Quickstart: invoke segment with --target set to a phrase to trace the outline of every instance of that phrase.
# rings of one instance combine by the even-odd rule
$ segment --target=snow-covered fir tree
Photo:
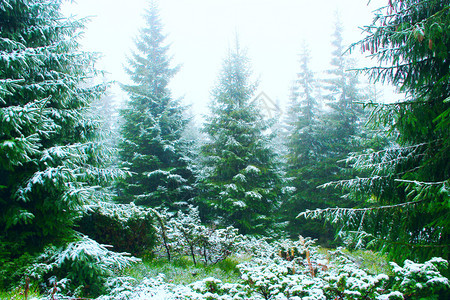
[[[129,96],[126,107],[122,112],[123,122],[121,131],[123,139],[119,146],[120,158],[124,166],[128,168],[134,175],[119,183],[118,188],[119,196],[117,201],[125,203],[134,203],[153,207],[162,206],[173,208],[189,200],[192,196],[192,189],[193,175],[189,165],[189,161],[184,150],[186,140],[181,137],[188,121],[184,114],[185,108],[179,101],[172,98],[171,93],[168,87],[169,81],[176,73],[178,68],[171,67],[171,62],[168,52],[168,47],[165,43],[165,37],[162,32],[163,28],[159,17],[157,5],[152,2],[150,8],[146,13],[146,25],[141,31],[136,43],[137,51],[132,54],[127,71],[133,83],[122,86]]]
[[[406,93],[404,100],[387,104],[375,104],[372,116],[373,123],[386,127],[395,137],[395,143],[378,152],[368,148],[365,153],[351,155],[347,160],[356,170],[366,172],[366,176],[329,184],[348,190],[348,198],[358,200],[363,207],[354,209],[342,208],[332,208],[305,213],[312,217],[323,217],[338,224],[350,244],[354,246],[370,245],[388,252],[391,257],[398,260],[411,259],[423,260],[436,256],[449,257],[449,194],[448,190],[450,174],[449,144],[450,106],[448,49],[450,49],[450,37],[445,29],[450,25],[450,6],[448,1],[408,1],[391,0],[386,8],[376,11],[373,23],[365,28],[367,36],[354,45],[369,53],[378,61],[377,66],[365,70],[375,82],[379,81],[392,83]]]
[[[318,86],[313,72],[310,68],[310,56],[308,48],[304,45],[302,53],[300,56],[300,70],[292,88],[292,93],[286,123],[289,129],[287,140],[288,147],[290,148],[290,154],[288,157],[288,162],[292,169],[298,169],[303,165],[308,164],[308,161],[321,154],[320,143],[317,136],[318,128],[320,124],[319,120],[320,116],[318,96],[319,92]]]
[[[80,31],[83,27],[83,21],[64,18],[60,11],[60,1],[28,0],[5,0],[0,2],[0,212],[0,261],[10,263],[23,254],[41,250],[47,243],[60,243],[62,239],[69,242],[73,237],[73,225],[84,209],[84,204],[95,202],[99,199],[98,186],[105,184],[122,173],[116,170],[103,168],[104,154],[95,138],[97,123],[85,116],[91,102],[104,92],[103,86],[89,86],[85,80],[94,75],[94,55],[79,50],[78,40]]]
[[[92,103],[90,113],[93,118],[99,119],[100,124],[100,128],[99,128],[102,141],[111,148],[116,149],[119,141],[120,137],[119,129],[121,120],[119,114],[120,105],[118,100],[119,96],[111,90],[112,84],[105,82],[105,84],[109,85],[109,88],[104,95]],[[117,159],[116,157],[113,160],[115,164]]]
[[[276,169],[274,152],[270,144],[270,138],[267,132],[269,124],[264,118],[258,106],[253,100],[256,84],[251,81],[251,72],[249,66],[249,61],[245,53],[236,41],[235,49],[230,49],[228,55],[224,61],[217,86],[213,90],[213,99],[210,106],[211,115],[206,121],[205,130],[210,138],[203,147],[202,152],[205,162],[200,181],[200,195],[197,200],[207,208],[206,217],[210,219],[221,220],[223,224],[232,225],[240,229],[241,233],[254,233],[263,232],[268,229],[273,220],[272,215],[280,200],[280,177]]]
[[[357,133],[358,117],[362,112],[362,105],[357,103],[362,101],[361,96],[358,90],[358,80],[355,72],[349,71],[352,67],[352,62],[348,55],[342,36],[343,32],[343,27],[337,15],[332,43],[333,51],[332,50],[331,68],[327,71],[328,77],[322,80],[324,93],[324,98],[329,110],[325,117],[327,121],[328,133],[325,137],[329,140],[327,144],[328,150],[331,156],[337,157],[338,159],[343,157],[351,151],[350,143],[352,136]]]
[[[293,236],[301,235],[314,237],[319,239],[322,244],[332,239],[332,231],[323,228],[319,222],[296,218],[299,210],[311,209],[324,206],[324,202],[328,200],[326,192],[317,190],[317,186],[326,182],[326,177],[331,175],[321,171],[324,166],[324,159],[326,150],[323,146],[323,133],[325,129],[321,120],[323,114],[320,109],[320,93],[318,81],[310,67],[311,57],[307,45],[303,44],[302,51],[299,57],[299,71],[291,89],[291,96],[285,120],[287,131],[285,141],[288,151],[286,161],[287,176],[295,190],[282,206],[282,215],[289,223],[286,229]]]

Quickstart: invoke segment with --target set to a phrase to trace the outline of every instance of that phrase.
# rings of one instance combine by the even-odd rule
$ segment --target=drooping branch
[[[307,210],[299,214],[296,218],[303,217],[313,219],[318,219],[316,218],[331,216],[337,213],[341,215],[348,215],[356,213],[365,213],[369,211],[381,210],[390,209],[396,209],[407,206],[414,205],[418,204],[425,201],[423,198],[422,200],[406,202],[397,204],[390,205],[378,206],[363,208],[340,208],[340,207],[320,209],[311,210]]]

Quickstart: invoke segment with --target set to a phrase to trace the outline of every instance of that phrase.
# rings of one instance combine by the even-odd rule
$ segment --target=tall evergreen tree
[[[98,118],[100,123],[100,127],[99,129],[101,136],[102,141],[110,148],[116,148],[118,144],[120,138],[119,131],[120,125],[119,109],[119,105],[117,101],[117,96],[109,89],[104,95],[92,103],[90,113],[91,118]],[[116,163],[115,159],[112,160]]]
[[[450,46],[450,36],[447,29],[450,24],[450,4],[446,1],[402,0],[392,0],[387,7],[387,11],[379,10],[371,26],[366,27],[367,36],[354,46],[360,45],[363,51],[369,51],[374,58],[378,60],[379,66],[364,70],[376,81],[386,81],[400,87],[406,94],[406,99],[397,103],[376,105],[372,114],[374,122],[388,127],[389,131],[394,134],[396,141],[392,146],[380,151],[369,151],[361,156],[354,155],[348,159],[356,169],[368,172],[366,177],[343,181],[334,184],[349,189],[349,197],[365,202],[363,207],[354,209],[337,208],[306,213],[312,216],[323,216],[338,223],[356,245],[371,245],[387,251],[391,257],[400,260],[405,258],[423,260],[438,255],[448,259],[450,242],[449,221],[449,194],[448,190],[450,174],[449,142],[450,90],[450,63],[448,57]]]
[[[332,175],[326,170],[326,163],[329,163],[323,138],[325,130],[321,119],[322,113],[319,107],[318,98],[320,94],[318,82],[314,77],[314,73],[310,68],[310,53],[305,43],[299,60],[300,70],[294,83],[292,95],[286,121],[288,128],[286,143],[288,148],[287,163],[287,176],[295,190],[282,207],[282,213],[289,222],[287,230],[293,237],[299,234],[319,239],[320,243],[326,244],[333,239],[333,233],[330,229],[326,229],[320,222],[296,218],[298,210],[314,209],[320,207],[327,207],[331,202],[329,191],[318,190],[317,186],[327,182]]]
[[[205,130],[209,137],[202,150],[205,162],[204,172],[200,178],[201,194],[199,198],[200,203],[207,206],[209,218],[217,217],[221,218],[224,224],[230,224],[240,229],[242,233],[261,233],[268,229],[270,225],[274,208],[278,206],[280,198],[280,177],[277,172],[275,162],[275,155],[270,145],[270,138],[266,132],[269,128],[269,124],[264,118],[260,109],[252,99],[257,85],[250,81],[251,72],[249,66],[249,61],[237,42],[235,49],[229,51],[228,55],[223,64],[218,84],[213,91],[213,100],[211,104],[212,115],[207,119]]]
[[[73,237],[73,224],[83,211],[83,205],[98,199],[96,185],[102,185],[120,172],[101,168],[104,156],[95,140],[97,123],[85,117],[86,111],[92,101],[103,93],[103,87],[86,85],[85,79],[94,75],[92,66],[94,55],[79,50],[78,37],[84,22],[64,18],[60,12],[60,1],[28,0],[0,1],[0,208],[0,263],[7,255],[12,261],[25,252],[35,252],[48,243],[58,243],[62,240]]]
[[[288,138],[288,144],[290,151],[288,158],[288,173],[293,180],[296,191],[291,199],[286,202],[285,215],[290,216],[291,222],[290,230],[300,232],[304,235],[316,238],[323,244],[328,244],[334,240],[333,229],[329,226],[325,226],[314,220],[306,220],[302,218],[295,220],[292,211],[296,209],[301,210],[313,209],[339,205],[350,206],[355,202],[342,199],[338,190],[318,188],[328,182],[348,178],[347,170],[344,163],[340,162],[350,152],[358,150],[359,144],[367,138],[355,138],[359,133],[360,119],[363,113],[362,106],[355,103],[362,100],[357,87],[357,79],[356,74],[348,72],[351,62],[345,52],[342,35],[342,26],[338,20],[333,34],[331,67],[327,73],[327,77],[321,80],[323,90],[319,89],[319,85],[308,66],[310,58],[306,50],[302,53],[300,63],[300,71],[297,77],[296,95],[298,108],[289,108],[290,111],[297,111],[297,117],[291,126],[292,130]],[[322,111],[318,108],[322,106],[326,107]],[[324,102],[319,104],[318,97]]]
[[[328,130],[327,141],[328,139],[328,151],[333,158],[338,160],[344,158],[351,150],[350,143],[352,136],[356,134],[357,130],[357,121],[362,112],[362,106],[356,103],[362,100],[357,88],[358,80],[355,72],[348,71],[353,66],[347,54],[342,35],[343,33],[343,28],[338,16],[337,18],[332,43],[333,48],[331,63],[331,67],[328,71],[328,78],[323,80],[324,96],[327,105],[331,109],[326,117]]]
[[[134,175],[119,183],[119,193],[118,202],[133,202],[137,204],[155,207],[162,205],[173,209],[176,205],[188,201],[192,196],[191,184],[193,180],[186,156],[183,151],[183,143],[182,134],[188,121],[184,116],[184,109],[179,100],[173,100],[168,85],[170,79],[176,74],[177,68],[170,67],[170,58],[168,54],[168,46],[164,44],[165,40],[156,5],[152,3],[150,8],[146,13],[146,26],[141,30],[140,35],[136,42],[137,51],[130,57],[128,72],[133,83],[122,86],[130,98],[126,107],[122,112],[123,119],[122,132],[123,140],[119,145],[121,161]]]

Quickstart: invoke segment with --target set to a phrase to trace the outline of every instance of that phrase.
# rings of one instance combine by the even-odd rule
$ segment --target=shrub
[[[248,239],[246,248],[253,253],[253,259],[238,266],[241,273],[241,279],[236,283],[225,283],[218,279],[210,277],[185,285],[181,285],[166,281],[163,274],[153,278],[145,278],[141,281],[127,279],[115,280],[110,294],[101,298],[103,300],[133,300],[150,298],[154,299],[239,300],[249,299],[260,300],[274,299],[279,300],[315,300],[338,299],[342,300],[371,299],[381,300],[406,299],[436,299],[439,292],[449,288],[449,281],[440,272],[447,267],[447,261],[439,258],[435,258],[422,264],[406,261],[403,267],[392,263],[392,276],[381,274],[370,274],[353,262],[349,256],[340,249],[328,252],[326,256],[319,253],[318,249],[311,240],[300,239],[299,241],[283,240],[270,243],[263,241],[258,248],[255,239]]]
[[[213,227],[209,227],[201,224],[198,208],[189,205],[188,211],[184,213],[180,211],[175,215],[171,214],[166,210],[152,210],[155,215],[157,221],[156,223],[157,237],[159,241],[157,248],[159,255],[165,255],[169,260],[174,256],[188,255],[196,265],[198,259],[202,260],[205,265],[215,264],[222,261],[235,252],[236,252],[243,240],[242,236],[238,234],[238,230],[230,226],[226,228],[220,229]]]
[[[32,263],[35,255],[34,254],[27,252],[31,250],[26,247],[24,242],[20,242],[14,243],[5,241],[1,235],[0,238],[0,291],[5,291],[9,290],[18,286],[25,286],[25,277],[24,275],[28,266]]]
[[[150,210],[130,204],[118,204],[102,203],[95,206],[91,206],[79,222],[79,231],[102,244],[112,245],[116,251],[130,253],[136,256],[142,256],[150,253],[155,245],[155,229],[153,225],[153,218]]]
[[[108,277],[113,275],[119,270],[139,260],[122,253],[118,253],[108,250],[105,245],[100,244],[86,236],[81,236],[79,240],[70,243],[63,247],[48,246],[41,255],[37,256],[34,262],[28,269],[26,273],[36,282],[46,283],[50,284],[48,293],[63,292],[67,294],[71,291],[77,290],[86,295],[99,295],[105,291],[105,283]]]

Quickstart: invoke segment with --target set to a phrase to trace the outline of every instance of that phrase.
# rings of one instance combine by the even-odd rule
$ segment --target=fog
[[[327,69],[331,52],[331,37],[336,19],[339,18],[344,28],[344,41],[347,45],[363,37],[361,27],[372,22],[373,10],[388,3],[381,0],[367,2],[362,0],[328,0],[316,1],[294,0],[216,0],[212,1],[198,0],[165,0],[159,2],[161,21],[169,43],[174,65],[181,65],[180,71],[170,83],[174,97],[183,97],[186,104],[191,104],[195,114],[204,114],[210,97],[210,91],[214,84],[223,59],[237,34],[242,46],[247,49],[252,65],[255,77],[260,82],[259,90],[264,92],[272,99],[285,103],[289,92],[289,87],[298,69],[297,59],[304,41],[311,50],[311,68],[317,72]],[[100,52],[102,56],[98,66],[108,73],[108,79],[126,82],[127,78],[124,69],[126,58],[131,52],[134,46],[133,38],[139,34],[139,28],[143,26],[143,15],[150,2],[146,0],[129,0],[125,1],[113,0],[78,0],[64,6],[64,13],[78,17],[90,17],[82,41],[84,48],[90,51]],[[118,95],[118,100],[122,99],[125,95]],[[355,56],[359,61],[362,56]],[[119,89],[112,88],[119,94]]]

